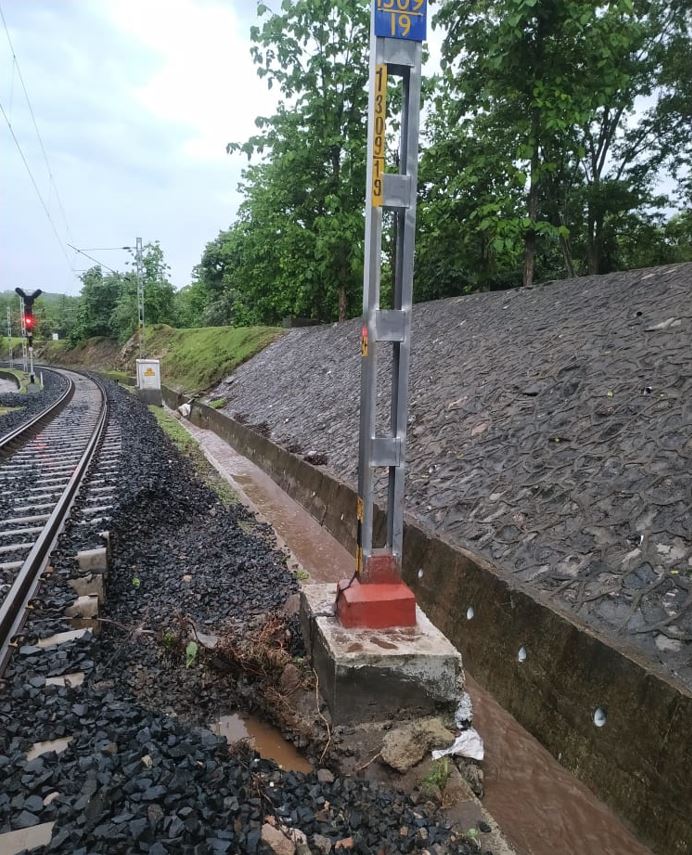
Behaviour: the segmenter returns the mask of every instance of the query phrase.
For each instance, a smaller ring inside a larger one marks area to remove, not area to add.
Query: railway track
[[[0,438],[0,506],[4,511],[0,519],[0,674],[3,670],[12,649],[12,640],[21,628],[27,606],[33,595],[57,538],[63,528],[78,495],[82,491],[84,498],[77,522],[89,525],[102,520],[110,505],[110,497],[115,488],[112,482],[113,457],[119,453],[120,439],[115,426],[108,437],[108,406],[105,391],[97,381],[74,372],[59,371],[68,381],[66,391],[44,411]],[[99,469],[86,481],[90,467],[99,451]]]

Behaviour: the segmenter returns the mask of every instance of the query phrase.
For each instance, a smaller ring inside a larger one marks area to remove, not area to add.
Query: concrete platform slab
[[[429,620],[420,608],[416,608],[417,626],[375,630],[369,629],[345,629],[334,616],[336,590],[333,584],[306,585],[301,592],[300,620],[307,650],[320,681],[320,689],[335,723],[382,720],[397,715],[422,714],[454,708],[463,689],[463,672],[460,654]]]

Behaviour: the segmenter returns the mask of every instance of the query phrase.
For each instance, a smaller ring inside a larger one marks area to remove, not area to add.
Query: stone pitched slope
[[[692,685],[692,263],[549,283],[505,292],[473,295],[414,306],[407,491],[408,511],[430,528],[492,560],[500,570],[530,584],[540,595],[606,633],[619,635]],[[356,478],[359,395],[359,319],[332,326],[292,330],[240,368],[213,393],[228,399],[227,412],[271,432],[271,439],[298,452],[325,454],[328,467],[352,483]],[[381,390],[388,384],[388,365],[381,365]]]

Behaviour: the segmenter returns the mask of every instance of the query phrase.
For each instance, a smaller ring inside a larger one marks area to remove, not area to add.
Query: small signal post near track
[[[373,0],[371,19],[370,68],[363,316],[361,336],[361,386],[358,484],[356,576],[339,584],[337,614],[343,626],[379,628],[416,625],[416,598],[401,578],[404,518],[405,460],[409,396],[408,392],[415,237],[422,47],[427,25],[427,0]],[[395,250],[394,284],[391,307],[381,306],[381,274],[383,211],[390,210],[394,218]],[[381,346],[392,347],[391,363],[390,416],[387,432],[377,432],[378,372],[378,352]],[[375,473],[378,468],[388,469],[386,544],[376,549],[373,538]],[[401,86],[397,171],[387,171],[388,91],[392,84]]]

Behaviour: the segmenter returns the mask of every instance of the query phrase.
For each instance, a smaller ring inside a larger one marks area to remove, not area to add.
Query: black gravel
[[[64,377],[47,369],[42,369],[44,377],[44,388],[39,391],[22,393],[18,391],[0,394],[0,407],[20,408],[0,416],[0,437],[32,418],[56,400],[65,389],[67,382]]]
[[[149,412],[132,396],[108,384],[112,415],[120,421],[123,439],[122,468],[128,473],[109,524],[114,552],[101,638],[88,637],[46,652],[34,645],[37,637],[66,627],[59,613],[70,598],[66,580],[74,570],[75,543],[99,537],[95,530],[76,536],[74,524],[65,530],[53,559],[54,572],[44,583],[20,646],[9,667],[0,698],[0,832],[55,819],[52,844],[34,852],[69,853],[268,853],[259,837],[266,818],[287,828],[299,828],[307,837],[309,851],[352,837],[352,852],[473,852],[473,847],[459,840],[432,813],[400,796],[359,780],[338,778],[329,784],[318,783],[316,774],[287,773],[248,750],[231,754],[224,740],[205,728],[215,714],[239,702],[232,684],[197,661],[188,669],[159,642],[163,631],[191,619],[200,629],[219,630],[228,622],[247,624],[280,607],[297,586],[294,577],[244,507],[224,507],[161,433]],[[72,736],[68,749],[27,762],[25,753],[33,741]],[[78,688],[46,686],[46,677],[85,671],[86,682]]]

